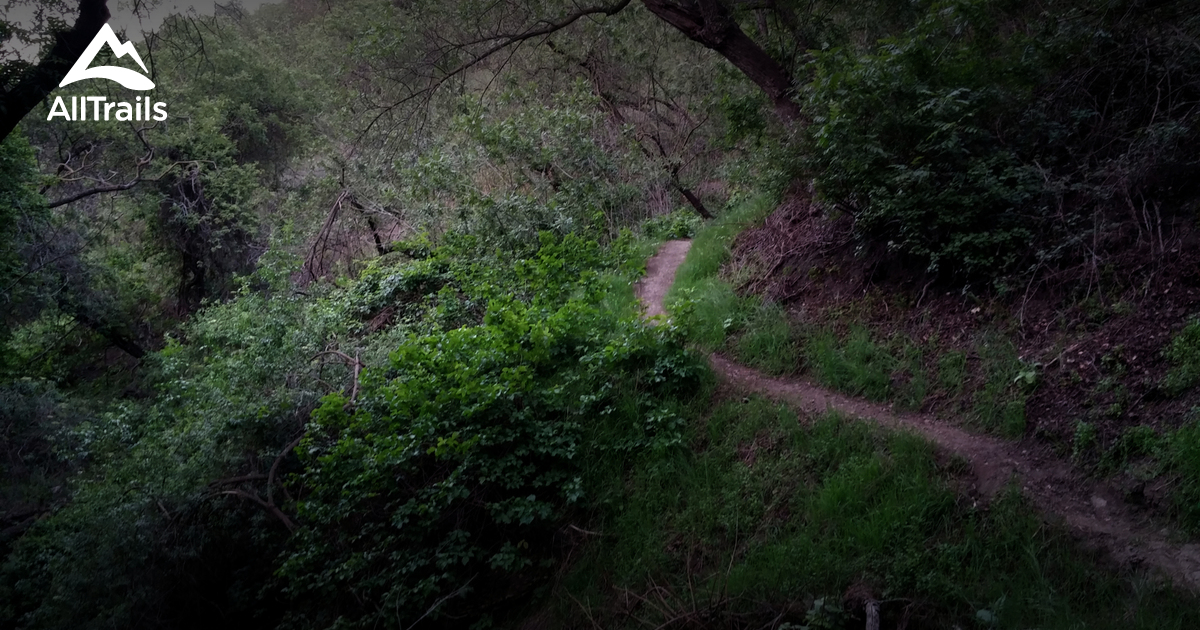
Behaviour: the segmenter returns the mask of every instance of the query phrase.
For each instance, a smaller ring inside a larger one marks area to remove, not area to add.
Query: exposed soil
[[[638,284],[637,294],[646,306],[646,317],[649,318],[666,314],[663,304],[666,295],[673,284],[677,270],[686,257],[691,245],[691,240],[672,240],[663,243],[658,252],[647,261],[645,278]]]
[[[826,210],[799,190],[760,224],[739,234],[725,274],[741,292],[761,295],[780,304],[798,321],[843,331],[848,322],[867,325],[878,339],[902,336],[924,345],[929,360],[959,350],[976,362],[979,339],[996,331],[1016,344],[1021,359],[1038,371],[1038,384],[1026,404],[1027,434],[1069,445],[1079,422],[1086,422],[1098,432],[1094,447],[1081,455],[1084,463],[1093,463],[1132,426],[1152,426],[1161,433],[1176,429],[1200,403],[1200,388],[1170,396],[1160,389],[1169,367],[1162,350],[1192,317],[1200,315],[1200,229],[1192,218],[1176,217],[1158,241],[1142,239],[1129,225],[1113,230],[1113,242],[1088,265],[1039,270],[1003,296],[992,287],[963,287],[927,273],[875,245],[873,250],[853,238],[851,217],[828,218]],[[952,416],[960,412],[959,402],[932,396],[924,410]],[[1145,487],[1150,503],[1162,499]],[[967,391],[981,386],[976,373]]]
[[[742,389],[789,403],[808,414],[833,410],[895,429],[915,431],[947,453],[961,458],[970,464],[973,483],[969,491],[985,502],[1013,480],[1047,520],[1062,522],[1086,546],[1099,549],[1128,570],[1148,569],[1200,594],[1200,543],[1181,543],[1170,527],[1156,521],[1147,511],[1126,503],[1121,492],[1102,481],[1092,480],[1055,455],[1048,447],[1029,438],[1015,442],[970,432],[929,414],[897,413],[890,407],[844,396],[797,377],[772,378],[714,353],[710,358],[712,366],[723,379]],[[670,241],[647,262],[647,275],[637,285],[637,295],[645,302],[648,316],[663,313],[662,299],[673,282],[676,270],[691,244],[687,241]]]

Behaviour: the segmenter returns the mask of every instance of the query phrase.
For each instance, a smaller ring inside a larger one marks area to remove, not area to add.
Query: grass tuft
[[[759,197],[733,207],[699,230],[696,235],[686,259],[677,271],[675,281],[665,300],[665,306],[688,332],[689,339],[706,350],[716,350],[723,346],[728,336],[742,328],[752,310],[752,304],[737,296],[732,286],[718,277],[721,267],[729,258],[733,239],[747,226],[762,220],[775,206],[768,197]]]
[[[757,397],[728,399],[692,427],[691,449],[665,453],[635,464],[598,537],[567,580],[563,614],[591,627],[622,628],[686,625],[686,620],[708,619],[706,627],[776,627],[785,623],[823,627],[862,627],[862,611],[842,595],[863,588],[881,600],[881,627],[894,627],[916,614],[922,627],[1189,628],[1200,622],[1200,607],[1185,597],[1111,574],[1061,532],[1039,521],[1014,487],[981,510],[956,498],[952,488],[959,465],[940,466],[929,443],[912,434],[892,432],[831,413],[803,419],[785,407]],[[1200,450],[1200,431],[1188,435]]]
[[[1195,418],[1169,436],[1166,446],[1166,459],[1171,470],[1179,477],[1172,492],[1174,507],[1179,521],[1193,533],[1200,534],[1200,419]],[[1193,410],[1194,415],[1199,412]]]
[[[764,302],[750,312],[745,322],[744,331],[734,342],[734,354],[741,362],[774,375],[792,374],[798,371],[802,364],[801,343],[787,317],[786,311],[776,303]]]
[[[854,395],[860,395],[877,402],[887,399],[891,391],[891,375],[899,362],[886,347],[873,342],[867,329],[857,326],[853,327],[843,343],[832,331],[822,331],[811,336],[806,347],[808,361],[819,381],[833,388]]]
[[[1170,395],[1178,395],[1200,383],[1200,318],[1193,318],[1188,323],[1171,342],[1164,352],[1171,365],[1162,385],[1163,389]]]

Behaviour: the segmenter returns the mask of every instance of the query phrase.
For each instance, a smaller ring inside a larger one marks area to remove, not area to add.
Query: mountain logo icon
[[[106,43],[118,58],[129,54],[146,73],[146,67],[132,43],[122,43],[108,24],[104,24],[78,60],[72,67],[59,85],[61,87],[86,79],[102,78],[114,81],[131,90],[149,90],[155,87],[155,83],[145,76],[129,69],[115,66],[106,66],[88,67]]]

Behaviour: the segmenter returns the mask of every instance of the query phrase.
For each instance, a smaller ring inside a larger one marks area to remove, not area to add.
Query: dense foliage
[[[814,58],[816,74],[807,96],[816,123],[809,128],[807,163],[822,194],[855,219],[855,229],[864,242],[886,244],[888,250],[916,260],[949,279],[999,281],[1041,265],[1075,264],[1087,253],[1127,246],[1131,235],[1161,248],[1154,229],[1190,212],[1200,154],[1196,154],[1196,107],[1200,92],[1200,52],[1194,47],[1200,22],[1178,2],[1155,9],[1136,3],[1068,4],[1043,13],[1030,3],[995,3],[955,0],[931,3],[917,25],[870,48],[842,47],[820,51]]]
[[[742,329],[738,350],[783,373],[806,353],[816,374],[848,392],[917,408],[926,395],[919,349],[882,345],[865,331],[792,338],[783,306],[740,296],[723,275],[734,236],[791,196],[817,195],[816,209],[849,215],[859,254],[926,272],[957,288],[1010,288],[1041,268],[1097,263],[1101,254],[1163,255],[1173,225],[1194,221],[1200,171],[1200,19],[1179,2],[1036,3],[941,0],[616,2],[599,5],[539,1],[292,0],[248,12],[235,2],[210,15],[173,16],[135,42],[171,115],[158,123],[47,120],[44,102],[0,148],[0,628],[379,628],[511,626],[555,597],[582,552],[584,590],[631,589],[671,572],[743,582],[745,592],[797,598],[810,613],[771,609],[767,625],[850,623],[823,595],[869,577],[898,598],[927,597],[933,619],[1073,621],[1072,604],[1127,596],[1124,583],[1083,591],[1091,598],[1025,602],[1003,617],[1004,590],[963,562],[1003,563],[1014,577],[1065,575],[1082,584],[1092,570],[1028,565],[1036,524],[1017,500],[1001,506],[1012,527],[954,503],[952,477],[921,444],[827,417],[813,428],[738,394],[716,406],[707,368],[689,343],[715,348]],[[630,288],[659,240],[698,237],[680,277],[672,319],[646,324]],[[1038,376],[1010,343],[982,359],[999,366],[975,396],[992,411],[984,423],[1023,432],[1026,392]],[[1181,489],[1173,511],[1195,526],[1197,431],[1193,422],[1160,447]],[[1163,393],[1182,396],[1200,382],[1196,322],[1164,347]],[[0,17],[0,39],[48,45],[74,3],[40,3],[30,25]],[[8,48],[0,53],[0,99],[33,67]],[[666,607],[644,619],[610,609],[612,623],[671,625]],[[711,623],[758,625],[762,601]],[[670,11],[713,19],[709,30],[669,21]],[[101,89],[91,80],[54,91],[67,99]],[[800,580],[772,554],[821,571]],[[570,619],[613,593],[574,602]],[[615,576],[593,555],[616,550]],[[741,41],[741,63],[723,42]]]
[[[365,373],[356,401],[337,394],[325,398],[300,446],[305,472],[297,479],[304,489],[297,515],[305,525],[281,571],[298,606],[290,626],[321,627],[342,615],[346,627],[406,626],[418,619],[465,618],[502,611],[506,600],[537,584],[528,577],[551,570],[559,541],[555,533],[566,513],[593,505],[597,460],[637,458],[645,449],[662,450],[680,446],[679,396],[695,388],[699,367],[664,330],[614,318],[575,298],[557,306],[530,306],[506,300],[492,302],[482,324],[410,339],[389,356],[389,367]],[[531,270],[554,277],[566,261],[544,251]]]

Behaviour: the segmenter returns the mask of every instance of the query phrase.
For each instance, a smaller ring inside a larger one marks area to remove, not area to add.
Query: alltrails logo
[[[59,85],[61,87],[86,79],[107,79],[133,90],[149,90],[154,88],[154,83],[144,75],[132,70],[115,66],[88,67],[106,43],[118,59],[128,54],[147,73],[146,67],[132,43],[122,43],[108,24],[104,24],[81,56],[72,67]],[[152,117],[150,97],[137,96],[134,103],[124,102],[107,102],[107,97],[101,96],[71,97],[69,110],[62,96],[58,96],[53,103],[47,121],[59,116],[71,121],[88,120],[88,103],[92,105],[92,120],[110,120],[110,114],[118,121],[162,121],[167,119],[166,104],[162,102],[154,103]]]

